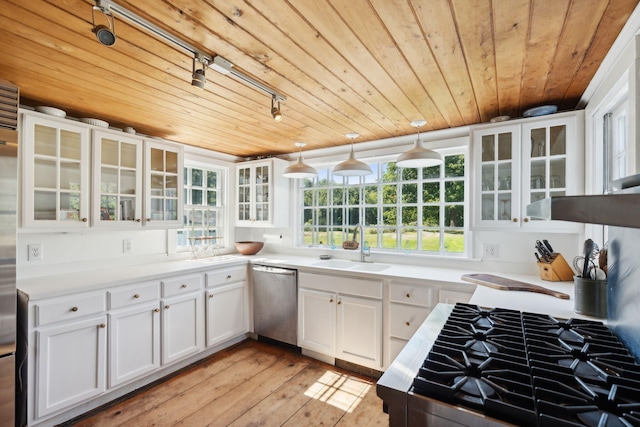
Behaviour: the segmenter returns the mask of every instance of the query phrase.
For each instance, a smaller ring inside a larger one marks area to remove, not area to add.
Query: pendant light
[[[344,176],[361,176],[368,175],[372,173],[370,166],[363,162],[356,159],[354,155],[353,145],[353,141],[356,137],[361,136],[357,133],[349,133],[345,135],[345,136],[351,139],[351,149],[349,159],[338,164],[333,170],[333,175]]]
[[[400,167],[409,168],[427,167],[439,165],[443,162],[441,155],[435,151],[430,149],[425,149],[421,144],[419,128],[425,124],[426,124],[426,120],[414,120],[410,124],[418,130],[418,134],[413,148],[403,153],[397,158],[396,165]]]
[[[287,167],[284,172],[282,176],[289,178],[312,178],[317,175],[317,171],[313,167],[306,164],[302,161],[302,157],[301,152],[302,148],[307,144],[303,142],[295,142],[295,144],[299,149],[299,154],[298,161],[294,164]]]

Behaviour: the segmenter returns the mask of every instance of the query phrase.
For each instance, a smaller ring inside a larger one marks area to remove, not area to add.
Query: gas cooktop
[[[471,425],[469,413],[477,413],[480,418],[477,425],[502,425],[543,426],[594,426],[602,427],[625,426],[640,426],[640,366],[610,330],[600,322],[574,319],[560,320],[547,315],[522,312],[499,308],[488,310],[472,305],[459,303],[454,307],[413,380],[408,399],[409,425],[412,419],[430,420],[430,424],[447,425],[447,421]],[[415,405],[432,414],[416,415],[412,403],[426,398],[430,403]],[[457,414],[459,407],[468,408],[461,422]],[[486,418],[497,422],[486,423]]]

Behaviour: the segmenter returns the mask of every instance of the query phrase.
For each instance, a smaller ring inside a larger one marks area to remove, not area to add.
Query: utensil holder
[[[547,262],[541,260],[537,262],[540,272],[540,276],[542,280],[551,281],[571,281],[575,273],[573,271],[564,258],[561,253],[553,253],[551,261]]]
[[[607,280],[586,279],[579,276],[574,276],[574,283],[575,300],[574,309],[575,312],[581,314],[598,318],[606,318],[607,314]]]

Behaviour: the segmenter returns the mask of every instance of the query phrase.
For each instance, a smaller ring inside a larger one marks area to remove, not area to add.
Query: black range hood
[[[609,225],[623,227],[640,228],[640,174],[614,181],[613,186],[616,193],[605,195],[566,196],[546,198],[528,205],[526,210],[527,216],[549,220],[560,220],[584,223]]]

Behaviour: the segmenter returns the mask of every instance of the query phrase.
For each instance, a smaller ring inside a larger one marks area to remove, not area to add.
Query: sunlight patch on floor
[[[367,381],[347,375],[331,371],[326,371],[318,380],[305,391],[305,395],[314,399],[324,402],[347,412],[351,412],[354,410],[371,387],[371,383]]]

